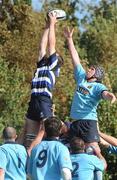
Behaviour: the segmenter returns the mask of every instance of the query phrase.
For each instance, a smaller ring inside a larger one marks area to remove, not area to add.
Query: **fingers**
[[[55,17],[56,19],[57,15],[56,13],[49,12],[48,15],[50,18]]]
[[[113,97],[111,101],[111,105],[112,104],[116,101],[116,97]]]
[[[68,27],[64,27],[64,36],[67,38],[72,38],[73,32],[74,32],[74,28],[71,28],[71,29]]]
[[[111,95],[112,98],[111,99],[111,104],[112,104],[117,100],[114,94],[112,92]]]

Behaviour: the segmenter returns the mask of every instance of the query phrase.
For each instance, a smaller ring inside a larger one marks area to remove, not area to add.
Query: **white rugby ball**
[[[59,20],[63,20],[66,19],[66,12],[64,10],[60,9],[51,9],[53,10],[49,10],[47,14],[50,13],[51,13],[55,14],[57,19]]]

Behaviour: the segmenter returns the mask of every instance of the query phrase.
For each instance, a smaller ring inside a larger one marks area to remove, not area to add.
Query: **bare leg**
[[[30,147],[28,149],[28,153],[30,156],[31,151],[33,147],[40,143],[45,133],[44,124],[43,120],[42,122],[41,120],[38,132],[36,137],[32,142],[30,145]]]
[[[25,129],[24,143],[25,147],[28,148],[30,146],[32,142],[36,137],[38,133],[39,129],[39,124],[40,126],[39,122],[30,120],[31,119],[26,119],[26,128],[25,126],[26,130]]]

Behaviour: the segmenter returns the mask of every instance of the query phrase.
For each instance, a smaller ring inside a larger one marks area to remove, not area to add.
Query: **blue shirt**
[[[37,64],[37,70],[35,72],[33,79],[32,78],[31,93],[34,95],[44,95],[49,97],[52,98],[52,90],[54,86],[55,82],[55,77],[58,77],[59,75],[60,68],[58,64],[58,59],[56,55],[56,53],[53,54],[48,58],[43,57]]]
[[[75,91],[72,103],[70,115],[72,119],[79,120],[97,120],[97,107],[102,97],[101,95],[103,91],[107,90],[107,89],[103,84],[96,82],[88,82],[86,79],[86,73],[81,64],[77,66],[76,66],[74,71],[75,79],[77,84],[76,91]]]
[[[94,171],[96,170],[103,171],[104,169],[104,162],[98,158],[98,157],[94,155],[91,155],[84,153],[80,154],[71,154],[71,159],[73,168],[72,175],[72,180],[93,180],[94,176]]]
[[[18,144],[12,143],[7,143],[9,144],[5,144],[1,146],[0,147],[0,168],[3,169],[4,169],[5,173],[5,180],[26,180],[26,169],[27,155],[26,148],[25,150],[24,146]]]
[[[72,163],[71,165],[70,155],[68,150],[66,146],[65,146],[60,142],[56,140],[43,140],[42,142],[35,147],[33,149],[29,160],[29,164],[28,171],[31,176],[33,180],[62,180],[61,175],[61,169],[64,168],[72,169]]]

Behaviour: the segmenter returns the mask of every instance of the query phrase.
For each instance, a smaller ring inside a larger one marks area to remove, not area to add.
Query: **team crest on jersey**
[[[90,89],[93,87],[91,86],[86,87]]]
[[[84,88],[79,86],[77,90],[78,92],[84,95],[85,95],[89,94],[89,91],[88,90]]]

